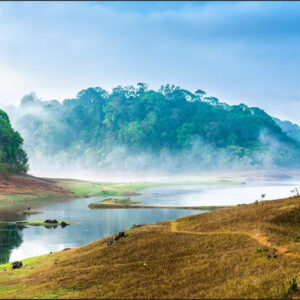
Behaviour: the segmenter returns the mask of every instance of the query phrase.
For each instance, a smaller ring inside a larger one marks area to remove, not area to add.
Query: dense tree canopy
[[[213,165],[216,161],[220,164],[232,165],[233,160],[242,161],[247,166],[262,165],[267,162],[279,166],[299,166],[300,159],[299,152],[299,142],[287,135],[275,121],[264,111],[255,107],[251,108],[243,104],[231,106],[220,102],[216,97],[207,97],[205,92],[199,89],[194,93],[172,85],[162,86],[158,91],[148,90],[146,84],[140,83],[135,87],[115,87],[110,94],[100,87],[90,88],[80,91],[75,99],[66,99],[61,103],[55,100],[49,101],[40,101],[33,93],[24,97],[14,120],[17,127],[25,138],[25,145],[30,157],[38,157],[47,156],[72,160],[79,157],[83,159],[87,165],[99,166],[107,164],[107,159],[116,148],[126,149],[127,156],[134,156],[143,153],[155,157],[161,157],[165,153],[175,158],[182,157],[179,161],[181,165],[190,160],[195,168],[202,166]],[[16,139],[20,136],[15,133]]]
[[[6,175],[10,173],[25,173],[28,167],[27,164],[27,157],[25,153],[22,148],[23,140],[19,133],[13,130],[10,123],[8,116],[4,111],[0,110],[0,174]]]

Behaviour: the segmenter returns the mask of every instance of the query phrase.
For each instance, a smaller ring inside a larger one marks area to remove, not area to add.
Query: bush
[[[256,249],[256,253],[261,253],[270,251],[269,250],[269,248],[267,246],[263,246],[261,247]]]
[[[294,277],[288,282],[288,286],[283,293],[281,298],[284,299],[290,299],[292,298],[292,294],[297,291],[298,291],[298,286],[297,281],[295,277]]]
[[[12,167],[9,164],[5,163],[0,163],[0,175],[6,177],[7,177],[13,173]]]

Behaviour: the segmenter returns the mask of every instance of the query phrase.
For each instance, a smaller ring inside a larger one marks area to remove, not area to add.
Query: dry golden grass
[[[25,262],[22,269],[12,270],[5,266],[0,266],[0,297],[5,298],[206,298],[284,298],[288,297],[299,298],[299,291],[288,292],[289,281],[294,277],[300,283],[300,249],[297,235],[300,234],[300,198],[293,198],[284,200],[264,202],[258,204],[244,205],[180,219],[175,221],[143,226],[128,231],[126,237],[117,241],[110,246],[106,245],[108,238],[78,248],[51,254]]]

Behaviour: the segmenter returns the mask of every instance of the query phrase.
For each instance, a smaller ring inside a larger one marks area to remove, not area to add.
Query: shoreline
[[[111,237],[115,236],[118,232],[113,233],[85,244],[71,248],[67,248],[62,250],[52,251],[48,253],[43,254],[29,257],[19,260],[23,263],[31,262],[50,255],[60,253],[70,249],[75,250],[80,248],[85,247],[94,243],[106,241]],[[212,212],[216,210],[222,210],[220,209],[235,207],[233,206],[209,206],[187,207],[155,206],[150,206],[146,207],[140,206],[138,207],[121,207],[125,209],[135,208],[139,208],[164,209],[182,209],[201,210],[206,211],[206,213]],[[160,226],[161,224],[175,222],[179,221],[180,219],[189,218],[188,217],[182,217],[169,220],[160,221],[152,223],[139,224],[131,227],[123,231],[128,233],[133,229],[140,227],[155,226]],[[37,221],[29,222],[24,221],[6,222],[0,221],[0,225],[5,223],[8,224],[24,226],[52,226],[56,224],[42,224],[42,221],[38,222]],[[13,261],[8,261],[10,262],[0,264],[0,270],[3,269],[9,268]],[[68,225],[77,225],[77,222],[67,222]],[[109,206],[108,204],[104,206]],[[197,216],[198,214],[194,215]]]
[[[109,243],[111,239],[121,235],[116,233],[79,247],[67,248],[54,252],[28,258],[21,260],[23,265],[20,269],[12,269],[12,262],[0,265],[0,298],[26,297],[31,298],[64,298],[81,299],[85,297],[92,298],[156,298],[164,292],[167,298],[212,298],[210,297],[231,299],[250,298],[275,298],[282,299],[289,287],[289,283],[294,276],[299,281],[300,252],[297,241],[299,225],[290,221],[299,216],[299,197],[291,197],[278,200],[273,200],[233,207],[229,209],[200,214],[139,226],[133,226],[124,233],[119,240]],[[293,293],[294,298],[299,298],[299,291]],[[285,235],[277,231],[279,224]],[[245,290],[244,282],[249,282]],[[20,281],[27,285],[19,285]],[[283,267],[287,271],[282,273]],[[59,289],[63,283],[63,289]],[[175,284],[170,286],[170,282]]]
[[[166,206],[146,205],[133,205],[113,204],[92,203],[87,206],[91,209],[183,209],[198,210],[211,211],[219,209],[229,208],[234,207],[234,205],[230,206]]]
[[[239,185],[243,182],[235,181],[227,181],[215,179],[216,180],[200,181],[168,182],[145,182],[123,183],[101,182],[86,181],[82,180],[49,178],[41,178],[28,175],[22,176],[12,176],[9,178],[0,178],[0,183],[10,187],[0,192],[0,219],[4,220],[9,216],[21,213],[29,206],[33,209],[38,209],[48,204],[74,200],[80,198],[116,196],[136,196],[140,190],[153,187],[179,185]],[[19,189],[20,181],[23,185],[20,193]]]

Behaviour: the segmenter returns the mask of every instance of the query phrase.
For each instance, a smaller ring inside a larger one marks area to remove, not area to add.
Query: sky
[[[170,83],[192,91],[203,89],[208,95],[217,97],[223,102],[230,104],[244,103],[250,106],[259,106],[271,115],[300,124],[300,10],[300,2],[137,2],[4,2],[0,1],[0,105],[18,104],[23,95],[33,91],[43,100],[72,98],[81,90],[85,88],[99,86],[109,91],[117,85],[134,85],[139,82],[148,83],[150,88],[157,89],[162,85]]]

